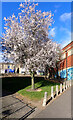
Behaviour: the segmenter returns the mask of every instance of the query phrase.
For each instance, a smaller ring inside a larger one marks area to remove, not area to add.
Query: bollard
[[[68,88],[69,86],[69,80],[68,82]]]
[[[60,93],[62,93],[62,84],[60,84]]]
[[[65,90],[66,88],[66,80],[65,82]]]
[[[66,90],[67,88],[67,82],[66,80],[65,84]]]
[[[63,91],[65,91],[65,81],[63,84]]]
[[[68,81],[66,81],[67,89],[68,87]]]
[[[68,80],[67,83],[67,89],[69,87],[68,84]]]
[[[58,97],[58,85],[56,85],[56,94]]]
[[[44,95],[43,106],[46,106],[47,98],[47,93],[46,91]]]
[[[67,82],[67,89],[68,87],[68,80]]]
[[[51,90],[51,94],[52,100],[54,98],[53,87],[52,85]]]
[[[70,88],[71,86],[71,79],[70,82],[69,81],[70,84]]]
[[[67,87],[68,89],[68,81],[66,81]]]
[[[66,82],[66,90],[67,88],[67,80]]]
[[[70,86],[70,79],[69,81],[69,88]]]

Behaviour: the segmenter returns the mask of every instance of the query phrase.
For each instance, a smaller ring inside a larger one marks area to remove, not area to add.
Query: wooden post
[[[70,87],[71,85],[71,79],[70,81]]]
[[[67,80],[66,82],[66,90],[67,88]]]
[[[70,79],[69,81],[69,88],[70,86]]]
[[[62,84],[60,84],[60,93],[62,93]]]
[[[68,80],[67,82],[67,89],[68,87]]]
[[[58,85],[56,85],[56,94],[58,97]]]
[[[69,80],[68,82],[68,88],[69,86]]]
[[[46,106],[47,98],[47,93],[46,91],[44,95],[43,106]]]
[[[65,91],[65,81],[63,84],[63,91]]]
[[[52,85],[51,90],[51,94],[52,100],[54,98],[53,87]]]

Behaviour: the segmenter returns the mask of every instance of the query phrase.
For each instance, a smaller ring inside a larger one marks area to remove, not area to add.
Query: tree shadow
[[[10,110],[6,110],[2,112],[2,115],[7,116],[11,114],[11,108]]]
[[[31,85],[31,77],[21,76],[23,77],[17,76],[19,77],[6,77],[2,78],[2,96],[5,96],[13,94],[22,89],[26,88],[26,87]],[[54,86],[58,83],[55,83],[49,80],[44,80],[46,79],[42,76],[43,77],[35,77],[34,81],[35,79],[35,83],[39,82],[39,87],[38,88],[45,86],[50,86],[48,85]]]
[[[22,89],[26,88],[26,87],[31,85],[31,77],[21,76],[23,77],[20,76],[16,76],[18,77],[3,77],[2,80],[2,96],[5,96],[13,94]],[[43,82],[41,81],[44,80],[44,78],[42,77],[35,77],[35,83],[39,82],[39,81]],[[1,80],[1,79],[0,78],[0,80]]]
[[[4,96],[12,94],[22,89],[23,89],[28,86],[31,85],[31,78],[29,77],[5,77],[3,78],[2,79],[2,96]]]
[[[52,86],[59,85],[60,84],[59,80],[58,82],[55,82],[55,80],[53,81],[49,80],[45,80],[45,78],[44,77],[40,77],[38,80],[40,86],[36,88],[38,88],[46,86],[50,86],[48,85]],[[35,81],[37,78],[38,77],[35,77]]]

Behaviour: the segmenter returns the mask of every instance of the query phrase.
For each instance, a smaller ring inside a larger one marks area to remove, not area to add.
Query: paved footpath
[[[28,116],[29,116],[28,118],[33,118],[34,113],[35,114],[34,118],[70,118],[72,117],[73,119],[73,94],[72,96],[73,90],[73,85],[72,87],[67,89],[64,93],[61,94],[63,95],[58,96],[54,101],[50,103],[50,105],[48,104],[46,108],[42,111],[39,114],[39,108],[37,113],[35,110],[35,112],[33,112],[34,110],[32,107],[25,103],[24,103],[21,101],[17,99],[12,95],[4,95],[4,97],[0,98],[0,103],[2,102],[2,106],[0,105],[0,118],[4,119],[2,120],[7,120],[8,117],[8,120],[12,119],[10,118],[15,118],[13,119],[18,118],[15,120],[23,120]],[[36,112],[36,115],[35,113]],[[32,117],[31,116],[32,114]]]
[[[16,117],[16,120],[23,120],[24,119],[31,114],[34,110],[34,108],[33,108],[27,104],[25,103],[24,103],[18,99],[17,99],[12,95],[14,94],[10,95],[7,95],[3,97],[0,97],[0,103],[2,103],[2,106],[0,106],[0,118],[2,118],[2,120],[8,120],[6,119],[11,120],[9,119],[14,118],[15,119]]]
[[[61,94],[63,95],[58,96],[55,100],[48,105],[47,105],[46,109],[45,109],[35,116],[34,118],[71,118],[72,117],[73,119],[73,99],[72,95],[73,91],[73,86],[69,88],[63,93]]]

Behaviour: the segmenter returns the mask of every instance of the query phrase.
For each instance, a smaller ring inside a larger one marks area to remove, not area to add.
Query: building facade
[[[59,75],[61,78],[65,78],[67,80],[73,80],[73,41],[70,43],[61,50],[63,51],[60,63],[59,71]]]
[[[65,79],[68,80],[73,80],[73,41],[70,43],[62,49],[63,53],[62,51],[62,55],[59,68],[58,71],[60,77]],[[24,67],[23,67],[20,65],[19,64],[15,65],[12,63],[0,63],[0,71],[1,75],[3,73],[24,73],[25,70]]]
[[[20,65],[16,64],[18,65],[16,65],[12,63],[0,63],[0,72],[1,74],[4,73],[2,74],[7,73],[20,73],[21,72],[20,69]]]

